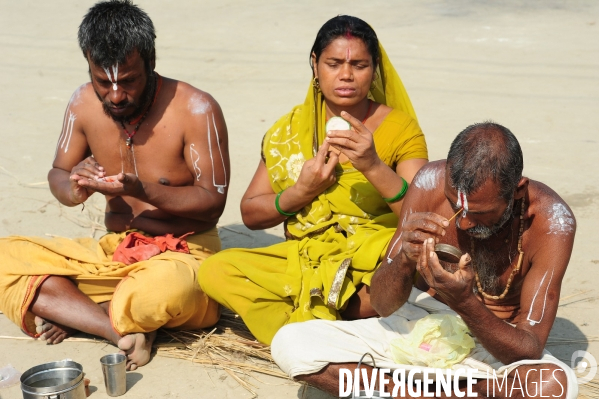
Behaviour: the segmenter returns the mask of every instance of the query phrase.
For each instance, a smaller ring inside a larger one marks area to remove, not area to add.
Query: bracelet
[[[293,213],[283,211],[280,207],[279,202],[280,197],[285,190],[286,189],[282,189],[277,195],[275,199],[275,206],[278,212],[283,216],[290,217],[295,215],[299,212],[291,212]]]
[[[402,177],[403,185],[399,193],[394,196],[395,197],[387,198],[383,197],[383,200],[388,203],[393,203],[403,199],[408,189],[408,184],[406,180]]]

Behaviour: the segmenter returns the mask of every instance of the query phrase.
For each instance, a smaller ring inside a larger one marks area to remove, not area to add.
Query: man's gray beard
[[[500,259],[497,255],[498,250],[492,250],[486,246],[484,240],[488,238],[493,234],[497,233],[508,221],[512,219],[513,213],[513,205],[514,201],[510,200],[510,204],[502,216],[499,222],[489,228],[482,226],[476,226],[477,232],[487,236],[480,239],[478,235],[470,238],[477,241],[472,256],[472,263],[478,274],[481,286],[486,293],[492,295],[499,295],[498,290],[498,281],[499,283],[498,273],[502,273],[506,265],[504,260]],[[473,289],[475,293],[478,291],[476,284]],[[470,232],[471,228],[466,231]],[[487,235],[482,233],[489,233]]]
[[[478,274],[481,286],[486,293],[492,295],[497,295],[499,278],[498,279],[497,272],[501,270],[505,263],[498,261],[497,252],[490,249],[484,245],[478,245],[474,247],[474,252],[472,255],[472,264]],[[478,290],[476,285],[473,288],[475,294]]]

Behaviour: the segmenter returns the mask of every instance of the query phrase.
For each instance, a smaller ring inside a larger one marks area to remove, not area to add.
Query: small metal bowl
[[[460,257],[461,259],[462,254],[461,250],[451,245],[447,244],[435,244],[435,251],[439,259],[446,262],[451,263],[459,263]]]

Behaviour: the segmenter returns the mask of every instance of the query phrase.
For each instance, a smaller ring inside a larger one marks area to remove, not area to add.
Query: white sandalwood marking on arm
[[[543,301],[543,306],[539,320],[535,320],[531,319],[533,310],[536,304],[536,299],[540,291],[543,286],[544,281],[548,272],[546,271],[535,294],[531,303],[531,307],[528,314],[527,319],[532,327],[533,326],[541,322],[543,318],[546,305],[546,301],[549,287],[553,278],[554,270],[552,270],[552,274],[545,290],[545,293]]]
[[[551,215],[549,220],[550,224],[548,234],[566,234],[572,232],[574,229],[574,219],[564,204],[560,203],[555,203],[552,207]]]
[[[196,181],[199,181],[202,172],[198,165],[199,159],[200,161],[200,156],[198,152],[193,148],[195,144],[190,144],[190,157],[196,176]]]
[[[68,149],[72,135],[73,128],[74,124],[74,122],[77,118],[75,114],[69,110],[69,114],[68,121],[66,117],[65,116],[66,127],[63,127],[64,131],[62,138],[62,143],[60,143],[60,147],[61,149],[65,148],[64,149],[65,154],[68,150]]]
[[[392,260],[393,252],[394,248],[399,241],[400,241],[402,237],[403,231],[402,231],[397,238],[393,243],[387,257],[387,263],[391,265],[393,258]],[[402,220],[402,227],[405,222],[407,218],[407,216],[413,212],[411,208],[409,210],[404,216]],[[401,251],[403,243],[401,244],[397,251],[398,254]]]
[[[220,145],[219,136],[215,120],[214,114],[212,114],[212,121],[214,128],[216,138],[216,142],[221,161],[222,166],[224,174],[224,180],[221,184],[217,184],[216,180],[215,171],[214,159],[212,149],[212,144],[210,124],[209,118],[207,118],[208,126],[208,145],[212,166],[213,180],[213,184],[217,189],[218,193],[224,194],[224,188],[227,187],[227,173],[225,165],[224,159]]]
[[[190,99],[188,103],[188,109],[192,114],[197,115],[202,115],[211,110],[210,102],[206,100],[201,96],[195,93]]]
[[[440,171],[436,169],[431,168],[419,172],[416,177],[414,182],[413,182],[416,187],[422,189],[426,191],[431,191],[436,189],[438,181],[439,173]]]

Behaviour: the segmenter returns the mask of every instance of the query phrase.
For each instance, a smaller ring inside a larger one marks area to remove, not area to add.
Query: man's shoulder
[[[97,105],[98,101],[97,97],[95,94],[92,84],[88,82],[81,85],[74,91],[69,100],[68,106],[73,110],[83,107],[88,107],[91,105]]]
[[[424,165],[416,174],[412,182],[412,185],[420,190],[427,192],[436,191],[439,189],[443,191],[445,180],[445,170],[446,160],[431,161]]]
[[[185,109],[189,111],[191,115],[202,115],[207,113],[216,111],[220,112],[220,107],[218,103],[211,94],[185,82],[168,78],[164,78],[164,85],[169,88],[165,91],[171,92],[173,104],[175,104],[182,109]]]
[[[550,235],[574,235],[576,228],[576,222],[575,217],[571,209],[566,202],[552,189],[543,183],[538,181],[530,180],[529,185],[529,198],[530,204],[529,213],[529,217],[533,217],[533,221],[537,222],[538,233],[543,232]]]

